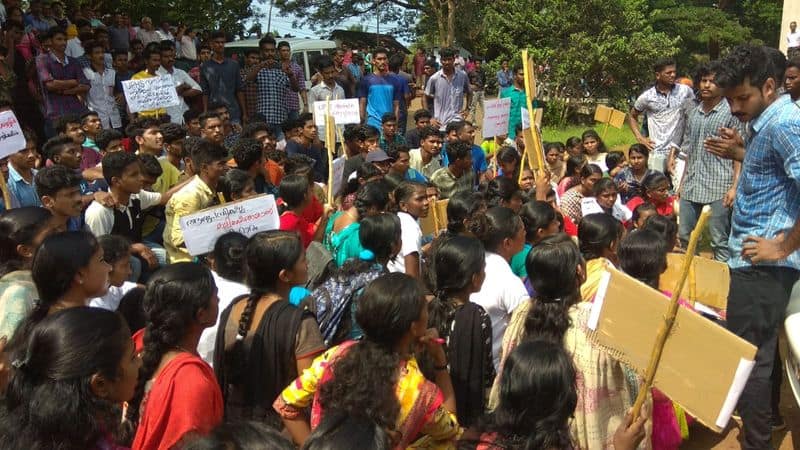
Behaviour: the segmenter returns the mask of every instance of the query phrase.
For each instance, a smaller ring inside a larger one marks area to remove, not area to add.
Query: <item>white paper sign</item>
[[[193,256],[205,254],[212,251],[218,237],[228,232],[238,232],[249,237],[259,232],[280,228],[279,215],[274,196],[270,195],[260,195],[248,199],[212,207],[180,218],[180,224],[187,250]]]
[[[590,214],[601,213],[605,213],[602,207],[597,202],[595,197],[584,197],[581,201],[581,208],[582,216],[584,217]],[[611,214],[613,217],[621,222],[625,222],[631,219],[632,215],[631,211],[621,203],[619,195],[612,209]]]
[[[330,113],[335,119],[336,125],[358,124],[361,122],[359,100],[355,98],[351,99],[337,100],[330,101]],[[319,127],[325,125],[325,117],[327,110],[327,101],[316,101],[313,106],[313,112],[315,119],[315,124]]]
[[[180,101],[172,77],[168,75],[135,80],[128,80],[122,82],[125,97],[128,107],[132,113],[166,108],[179,105]]]
[[[26,145],[26,141],[19,123],[15,115],[12,111],[5,111],[0,114],[0,158],[4,158],[25,149]]]
[[[344,170],[346,161],[343,156],[337,158],[332,161],[333,169],[332,191],[334,196],[338,195],[340,192],[342,187]]]
[[[523,107],[520,112],[521,113],[521,117],[522,129],[528,129],[531,127],[530,122],[530,117],[527,109]]]
[[[508,134],[508,130],[510,113],[510,108],[511,98],[504,98],[484,101],[484,110],[483,127],[482,129],[484,138]]]

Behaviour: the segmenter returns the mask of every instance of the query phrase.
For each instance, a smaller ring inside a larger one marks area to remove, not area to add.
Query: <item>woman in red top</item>
[[[289,231],[295,231],[299,233],[304,248],[307,248],[312,241],[321,241],[327,220],[330,213],[330,208],[325,208],[320,218],[315,222],[309,222],[306,218],[304,212],[311,204],[313,196],[313,186],[305,175],[294,174],[284,177],[279,187],[279,194],[287,210],[280,215],[280,230]]]
[[[669,194],[669,180],[662,172],[653,172],[646,177],[642,182],[640,194],[630,200],[626,205],[629,210],[634,211],[640,204],[648,202],[654,205],[659,215],[666,216],[671,216],[675,215],[674,206],[675,197]]]
[[[134,397],[128,407],[126,418],[135,433],[132,449],[171,449],[187,433],[207,434],[223,420],[223,400],[213,369],[198,356],[196,348],[203,330],[216,324],[218,312],[217,288],[209,270],[200,264],[184,262],[166,266],[151,278],[146,289],[143,305],[148,321],[144,333],[143,363]]]

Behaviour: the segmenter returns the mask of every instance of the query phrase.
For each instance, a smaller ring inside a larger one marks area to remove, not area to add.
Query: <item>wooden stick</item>
[[[4,206],[6,210],[12,209],[10,192],[8,189],[5,178],[0,174],[0,191],[2,191],[2,197],[4,202]]]
[[[640,411],[647,396],[648,391],[652,388],[654,380],[667,339],[674,324],[679,307],[679,298],[688,276],[699,239],[703,230],[711,215],[710,206],[705,206],[691,235],[681,274],[673,290],[667,314],[658,332],[647,369],[645,373],[645,378],[640,385],[638,395],[633,406],[632,415],[634,420],[639,417]]]
[[[328,162],[328,174],[327,197],[327,204],[332,205],[333,203],[333,156],[335,152],[335,134],[336,130],[335,126],[335,122],[330,114],[330,96],[328,96],[326,100],[326,115],[325,119],[326,129],[326,146]]]
[[[601,137],[602,140],[605,141],[609,125],[609,122],[605,122],[605,123]]]
[[[436,205],[437,201],[434,201],[431,205],[433,215],[434,231],[434,237],[437,237],[440,229],[440,227]]]
[[[525,83],[526,103],[529,119],[531,126],[531,134],[533,138],[533,149],[525,148],[526,153],[532,152],[534,158],[528,157],[529,166],[533,171],[533,166],[534,160],[540,170],[544,170],[543,156],[543,146],[536,127],[535,114],[532,105],[532,100],[536,95],[536,88],[535,69],[532,59],[529,60],[527,49],[522,49],[522,59]]]

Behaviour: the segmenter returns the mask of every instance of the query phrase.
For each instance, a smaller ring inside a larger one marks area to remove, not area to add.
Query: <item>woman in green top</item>
[[[358,189],[354,205],[346,210],[335,213],[328,222],[326,228],[324,236],[324,245],[330,252],[337,266],[341,267],[348,259],[357,257],[364,248],[359,241],[359,220],[367,217],[376,215],[386,210],[389,202],[389,193],[391,189],[388,183],[382,180],[374,180],[366,183]]]
[[[19,324],[33,307],[33,302],[38,296],[37,290],[32,278],[30,270],[34,254],[41,243],[47,236],[58,230],[59,224],[54,221],[51,212],[45,208],[31,206],[8,210],[0,214],[0,338],[10,339]]]
[[[528,277],[525,262],[528,254],[534,246],[547,236],[554,235],[560,231],[561,224],[557,217],[557,213],[553,207],[549,203],[541,201],[533,201],[524,205],[520,211],[520,215],[526,230],[526,242],[522,251],[513,256],[511,260],[511,268],[513,273],[526,281]]]

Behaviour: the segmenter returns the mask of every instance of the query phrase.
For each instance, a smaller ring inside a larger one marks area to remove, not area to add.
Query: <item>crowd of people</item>
[[[523,69],[504,62],[496,80],[513,107],[508,132],[476,144],[474,123],[488,83],[480,59],[464,61],[455,49],[440,49],[438,62],[420,51],[413,57],[413,74],[404,72],[405,58],[378,47],[365,55],[342,47],[315,59],[311,81],[291,58],[290,43],[267,36],[237,61],[225,55],[225,32],[197,33],[187,26],[155,28],[146,16],[135,29],[123,13],[99,20],[89,7],[65,14],[63,5],[32,0],[27,13],[8,0],[2,15],[6,41],[0,52],[0,111],[13,111],[24,127],[26,147],[1,161],[5,185],[0,227],[0,448],[151,449],[269,448],[676,449],[689,437],[691,416],[656,388],[649,392],[640,417],[630,415],[642,375],[590,339],[589,314],[605,268],[615,267],[656,290],[670,252],[683,252],[703,207],[709,206],[712,256],[732,268],[728,310],[714,319],[758,347],[755,367],[738,406],[744,429],[743,448],[768,449],[772,430],[783,425],[775,393],[783,376],[776,341],[800,266],[800,106],[800,63],[766,47],[744,45],[696,69],[691,87],[677,82],[674,60],[654,63],[655,82],[634,103],[629,120],[637,143],[622,151],[608,148],[594,129],[564,141],[544,143],[542,168],[532,169],[518,109],[527,103]],[[280,207],[280,228],[247,236],[233,231],[219,236],[208,254],[191,254],[180,218],[212,206],[272,194]],[[327,99],[359,98],[362,123],[337,129],[335,148],[346,158],[342,180],[329,180],[327,133],[316,125],[312,104]],[[177,106],[130,113],[121,81],[171,75],[181,102]],[[420,226],[438,202],[447,199],[446,220],[431,232]],[[423,107],[408,115],[419,93]]]

